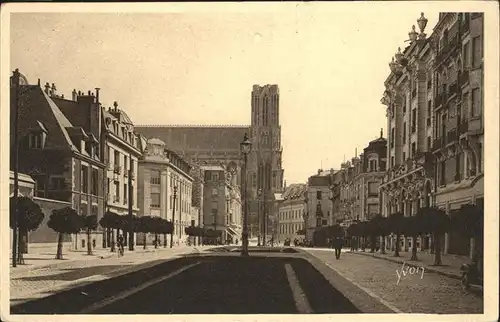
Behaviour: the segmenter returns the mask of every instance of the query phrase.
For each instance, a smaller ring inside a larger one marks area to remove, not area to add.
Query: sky
[[[354,157],[356,147],[359,154],[369,141],[379,137],[381,128],[386,132],[385,106],[380,103],[384,88],[384,81],[389,74],[389,62],[399,47],[403,49],[412,25],[416,25],[422,8],[410,6],[337,5],[333,3],[321,8],[306,3],[283,7],[287,10],[178,11],[170,13],[12,13],[11,18],[11,70],[17,68],[35,85],[39,77],[42,83],[55,83],[59,93],[71,98],[72,89],[88,91],[100,86],[100,99],[104,106],[112,106],[115,100],[137,125],[185,124],[250,125],[251,85],[278,84],[280,89],[280,121],[282,129],[283,165],[287,184],[304,182],[319,169],[339,169],[342,161]],[[438,17],[438,11],[424,11],[429,21],[425,32],[430,35]]]

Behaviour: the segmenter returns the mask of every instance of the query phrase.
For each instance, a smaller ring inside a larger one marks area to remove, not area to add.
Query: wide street
[[[155,259],[154,265],[122,275],[65,290],[46,297],[14,305],[11,309],[11,314],[215,314],[282,314],[305,313],[417,313],[421,312],[444,313],[480,313],[482,309],[482,298],[461,291],[459,281],[432,273],[425,273],[424,277],[408,276],[398,284],[395,271],[400,265],[383,260],[344,252],[340,260],[336,260],[330,250],[283,248],[271,248],[250,247],[250,257],[240,257],[239,247],[215,247],[199,253],[190,253],[162,260]]]

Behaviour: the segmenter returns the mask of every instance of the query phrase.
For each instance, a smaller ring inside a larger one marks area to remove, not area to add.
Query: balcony
[[[466,85],[469,81],[469,71],[465,70],[465,71],[460,72],[458,76],[458,83],[460,87],[462,87]]]
[[[438,93],[435,98],[435,107],[439,107],[439,106],[444,104],[447,100],[448,97],[447,92],[443,91],[445,92]]]
[[[446,136],[443,136],[436,139],[434,139],[433,144],[433,151],[438,150],[444,147],[446,143]]]
[[[456,35],[453,35],[437,54],[435,62],[436,62],[436,65],[439,65],[445,61],[450,55],[452,53],[456,50],[457,46],[458,46],[459,40],[458,34],[454,34]]]

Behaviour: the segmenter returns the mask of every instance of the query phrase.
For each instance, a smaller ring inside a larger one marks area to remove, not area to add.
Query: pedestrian
[[[342,237],[338,236],[340,237],[336,237],[334,241],[335,245],[334,244],[335,250],[335,255],[336,259],[338,259],[340,258],[342,246],[343,242]]]
[[[120,234],[117,239],[117,244],[119,252],[119,255],[123,256],[124,250],[124,240],[123,235]]]

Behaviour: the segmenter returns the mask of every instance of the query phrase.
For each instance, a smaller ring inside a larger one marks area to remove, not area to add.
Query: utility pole
[[[175,224],[174,226],[175,218],[175,214],[176,200],[177,186],[174,186],[173,201],[172,220],[173,230],[171,234],[170,243],[170,248],[174,247],[173,246],[173,236],[175,232]]]
[[[132,156],[133,155],[129,154],[129,159],[128,180],[128,187],[129,185],[128,194],[128,204],[129,232],[129,251],[133,251],[134,249],[134,234],[133,211],[132,206],[133,208],[133,189],[132,182],[133,168],[132,170],[133,164]]]

